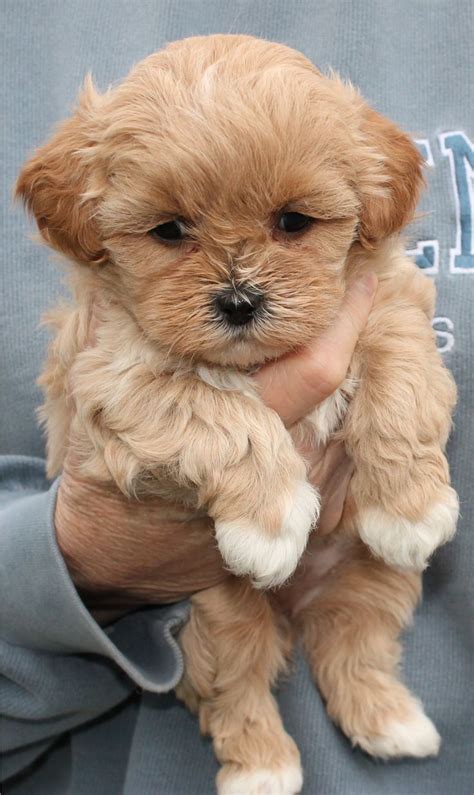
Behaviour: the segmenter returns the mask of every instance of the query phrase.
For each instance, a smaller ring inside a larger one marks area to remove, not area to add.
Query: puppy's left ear
[[[360,145],[359,174],[359,188],[361,203],[361,209],[359,227],[359,240],[366,248],[373,248],[375,244],[384,238],[399,231],[412,220],[424,181],[422,169],[423,159],[415,145],[408,136],[393,123],[364,104],[361,109]]]

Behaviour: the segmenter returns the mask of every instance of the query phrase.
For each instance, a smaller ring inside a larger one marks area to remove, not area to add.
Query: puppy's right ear
[[[100,193],[100,184],[101,177],[93,155],[99,129],[99,118],[97,110],[101,100],[93,85],[92,80],[88,77],[81,92],[74,115],[60,125],[51,140],[37,150],[23,167],[15,186],[15,196],[22,199],[35,218],[42,237],[48,245],[80,263],[99,263],[106,260],[106,253],[102,247],[94,216],[96,196]]]

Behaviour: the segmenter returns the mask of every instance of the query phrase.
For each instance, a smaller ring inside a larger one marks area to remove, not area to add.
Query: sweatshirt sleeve
[[[186,619],[188,610],[187,603],[137,610],[105,628],[98,625],[79,597],[57,546],[53,521],[55,501],[59,480],[52,484],[46,480],[43,460],[20,456],[0,457],[0,779],[4,779],[24,769],[64,732],[96,718],[130,697],[137,688],[157,693],[167,692],[175,686],[182,675],[183,659],[175,635]]]

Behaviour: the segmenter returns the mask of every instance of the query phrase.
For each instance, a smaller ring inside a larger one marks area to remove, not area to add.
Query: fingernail
[[[363,276],[362,278],[357,280],[355,284],[356,289],[360,290],[361,292],[365,292],[370,295],[374,293],[377,287],[378,281],[377,277],[375,272],[371,271]]]

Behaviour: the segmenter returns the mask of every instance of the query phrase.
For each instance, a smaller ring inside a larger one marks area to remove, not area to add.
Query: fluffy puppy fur
[[[412,217],[422,183],[421,158],[413,144],[397,127],[368,107],[354,88],[334,76],[324,76],[302,55],[286,47],[243,36],[212,36],[179,41],[140,63],[121,85],[99,95],[87,79],[74,114],[23,167],[16,191],[36,217],[44,241],[70,259],[75,303],[52,314],[56,334],[42,378],[50,476],[59,471],[68,445],[75,444],[85,475],[117,484],[128,495],[155,493],[211,515],[223,559],[238,578],[193,597],[191,618],[180,638],[187,662],[179,693],[199,715],[202,730],[211,734],[222,767],[217,780],[220,795],[300,792],[302,777],[298,750],[285,732],[270,689],[283,667],[293,638],[274,596],[260,589],[284,583],[298,564],[319,510],[319,496],[307,482],[305,464],[294,445],[296,438],[343,439],[356,468],[340,528],[319,540],[305,568],[307,587],[294,612],[291,631],[300,635],[329,713],[353,742],[377,757],[424,756],[438,752],[439,737],[421,705],[398,680],[399,632],[409,621],[420,592],[420,573],[434,549],[453,535],[458,510],[444,452],[456,390],[436,350],[430,322],[434,301],[434,287],[405,256],[398,233]],[[370,270],[377,272],[379,286],[374,308],[356,349],[348,376],[327,362],[336,392],[291,431],[260,400],[249,370],[315,339],[335,318],[350,280]],[[229,300],[240,307],[251,304],[251,321],[234,324]],[[85,345],[92,304],[96,317],[96,346]],[[299,231],[287,230],[288,213],[308,217]]]

